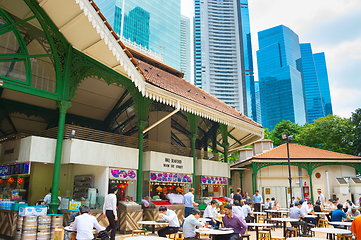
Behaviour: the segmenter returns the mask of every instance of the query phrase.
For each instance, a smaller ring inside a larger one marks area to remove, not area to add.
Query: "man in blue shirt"
[[[255,194],[253,197],[254,211],[256,212],[260,212],[262,202],[263,202],[262,196],[260,194],[259,196],[259,191],[257,190],[256,189]]]
[[[194,188],[190,188],[188,193],[184,195],[183,200],[184,205],[185,203],[185,218],[189,216],[191,213],[194,206],[198,206],[198,204],[194,202]]]
[[[342,204],[338,204],[337,206],[337,210],[334,210],[332,213],[331,221],[334,222],[341,222],[343,217],[350,221],[351,221],[351,218],[348,216],[346,214],[342,209],[343,209],[343,205]],[[342,229],[342,226],[338,225],[334,225],[334,227],[341,227]]]

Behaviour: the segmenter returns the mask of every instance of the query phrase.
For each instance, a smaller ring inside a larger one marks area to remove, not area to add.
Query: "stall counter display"
[[[141,228],[141,225],[136,223],[143,220],[143,211],[142,206],[132,201],[120,201],[119,204],[117,227],[120,231],[124,233],[139,229]]]
[[[87,199],[88,195],[88,189],[94,187],[94,176],[92,175],[77,175],[75,176],[74,177],[73,198],[76,200],[83,200]]]

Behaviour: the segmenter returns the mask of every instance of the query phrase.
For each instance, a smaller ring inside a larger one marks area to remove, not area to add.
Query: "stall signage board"
[[[136,180],[136,171],[132,170],[116,169],[110,169],[110,178],[112,179],[129,180]]]
[[[227,185],[228,181],[229,180],[225,177],[214,177],[206,176],[202,176],[202,183],[205,184],[212,184],[223,185]]]
[[[0,166],[0,176],[13,175],[30,174],[30,164],[28,161],[27,163],[11,164],[13,165]]]
[[[155,172],[151,172],[150,175],[150,180],[153,181],[161,182],[178,183],[192,183],[192,175],[184,174],[171,173],[167,173],[161,172],[163,173]]]

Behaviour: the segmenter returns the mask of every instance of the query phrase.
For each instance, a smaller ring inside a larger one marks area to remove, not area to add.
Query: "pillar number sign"
[[[110,177],[108,177],[112,179],[127,180],[136,180],[136,171],[132,170],[114,169],[110,169]]]

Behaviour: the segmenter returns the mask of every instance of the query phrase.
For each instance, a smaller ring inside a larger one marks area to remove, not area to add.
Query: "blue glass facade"
[[[246,92],[246,103],[247,111],[245,114],[256,122],[260,122],[260,119],[257,118],[257,111],[255,91],[254,78],[254,72],[252,52],[251,34],[250,25],[249,15],[248,0],[240,0],[240,9],[241,13],[240,15],[241,19],[242,31],[243,53],[244,69],[245,74]]]
[[[321,93],[314,59],[312,51],[311,44],[309,43],[300,44],[301,58],[297,60],[297,66],[298,70],[302,73],[302,77],[303,81],[305,98],[307,122],[312,123],[314,120],[325,116],[324,109],[321,97]]]
[[[261,124],[262,126],[261,113],[261,107],[260,96],[259,81],[254,81],[255,90],[255,94],[256,110],[256,115],[257,123]]]
[[[123,37],[157,53],[163,57],[163,61],[176,69],[180,70],[181,66],[180,61],[181,43],[180,39],[181,17],[181,8],[179,0],[159,0],[155,1],[143,0],[125,0],[124,14]],[[97,0],[97,4],[105,17],[112,26],[115,32],[120,36],[121,30],[122,12],[123,0]]]
[[[319,53],[313,54],[313,56],[316,68],[318,80],[321,92],[322,101],[324,108],[325,116],[330,115],[328,114],[333,114],[331,99],[330,92],[328,76],[326,63],[325,56],[324,52]]]
[[[302,79],[301,73],[296,68],[296,62],[301,56],[298,36],[290,29],[282,25],[265,30],[258,33],[258,37],[260,50],[257,51],[257,59],[259,76],[261,113],[263,127],[267,128],[271,131],[277,124],[283,120],[288,120],[302,125],[306,123],[306,116],[304,95]]]
[[[200,0],[196,0],[194,1],[195,9],[195,13],[193,21],[193,27],[194,35],[193,33],[194,43],[194,85],[200,88],[202,88],[202,59],[201,52],[202,54],[201,45],[201,26],[200,5]]]

